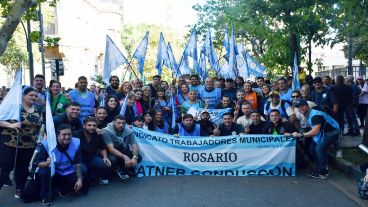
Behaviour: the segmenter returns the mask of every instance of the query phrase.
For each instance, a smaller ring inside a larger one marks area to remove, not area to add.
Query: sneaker
[[[69,193],[64,193],[60,191],[58,191],[58,196],[59,194],[60,198],[63,198],[69,195]]]
[[[336,153],[336,158],[341,159],[343,157],[342,152],[342,150],[337,150]]]
[[[51,198],[51,201],[48,197],[47,199],[43,199],[42,202],[43,205],[46,206],[53,205],[54,203]]]
[[[5,186],[13,186],[12,181],[8,176],[8,179],[5,180],[4,185]]]
[[[123,180],[130,178],[128,177],[130,176],[126,174],[119,168],[117,168],[116,171],[117,175]]]
[[[99,181],[100,185],[108,185],[109,184],[109,180],[107,179],[102,179]]]
[[[14,196],[15,198],[20,199],[22,195],[22,190],[20,189],[16,189],[16,192]]]
[[[312,178],[321,179],[325,180],[326,178],[327,180],[327,174],[321,174],[317,172],[311,172],[306,175]]]

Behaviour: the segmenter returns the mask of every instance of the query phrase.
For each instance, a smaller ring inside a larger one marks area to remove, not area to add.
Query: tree
[[[166,28],[162,26],[157,25],[141,24],[126,24],[122,29],[122,47],[124,48],[126,56],[130,60],[136,48],[148,30],[149,32],[149,38],[147,51],[145,60],[144,69],[144,78],[150,78],[158,72],[155,67],[157,55],[157,50],[159,39],[160,31],[164,34],[166,45],[169,41],[171,45],[174,51],[173,51],[177,61],[181,57],[181,53],[184,47],[184,40],[179,38],[183,34],[178,34],[173,31],[171,31]],[[164,67],[162,74],[164,80],[171,80],[171,72],[169,68]],[[135,60],[133,60],[131,65],[136,74],[139,75],[135,66]],[[133,74],[130,75],[133,76]]]
[[[12,3],[11,1],[2,0],[0,3],[2,7],[8,10],[5,21],[4,22],[0,28],[0,57],[5,51],[9,41],[17,27],[20,22],[23,15],[32,5],[32,0],[16,0]]]
[[[262,0],[207,0],[204,5],[197,5],[193,7],[198,13],[200,28],[205,27],[212,27],[222,33],[226,25],[234,25],[236,32],[237,40],[251,46],[252,54],[267,67],[269,76],[288,74],[293,64],[293,58],[296,51],[301,60],[306,53],[307,49],[303,43],[307,42],[310,49],[313,42],[322,45],[326,44],[325,35],[328,31],[326,24],[327,18],[327,12],[322,11],[332,5],[332,0],[307,0],[303,1],[293,0],[276,0],[272,1]],[[217,41],[221,41],[222,35],[216,35]],[[309,52],[311,56],[311,49]]]

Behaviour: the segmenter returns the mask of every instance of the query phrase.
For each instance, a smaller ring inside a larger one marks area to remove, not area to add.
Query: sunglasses
[[[279,98],[279,96],[275,95],[270,96],[271,99]]]
[[[314,81],[313,84],[319,83],[323,83],[320,81]]]
[[[292,98],[299,98],[299,96],[292,96]]]

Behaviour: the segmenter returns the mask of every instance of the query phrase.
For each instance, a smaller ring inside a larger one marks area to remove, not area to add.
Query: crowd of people
[[[280,78],[273,81],[258,76],[254,81],[246,81],[242,78],[207,78],[202,81],[198,75],[181,76],[170,83],[157,74],[153,77],[152,82],[146,85],[139,79],[121,82],[118,76],[111,76],[107,88],[89,85],[86,77],[80,76],[74,89],[66,90],[59,81],[51,80],[46,88],[44,75],[35,75],[32,86],[23,86],[23,92],[20,123],[13,120],[0,121],[0,189],[5,185],[11,185],[10,172],[14,169],[16,191],[14,196],[19,199],[24,195],[29,169],[30,162],[39,178],[40,191],[39,195],[45,205],[52,203],[57,195],[62,196],[74,192],[87,193],[90,186],[109,184],[109,179],[115,172],[123,180],[135,175],[135,168],[142,159],[132,126],[167,134],[171,134],[178,138],[185,136],[219,136],[253,134],[266,134],[292,136],[297,139],[297,166],[311,167],[310,177],[324,179],[328,178],[327,157],[327,149],[331,146],[335,147],[337,157],[342,157],[339,139],[347,125],[346,135],[358,136],[364,124],[368,103],[368,82],[361,77],[339,75],[333,80],[330,76],[320,77],[305,76],[300,89],[292,90],[291,78]],[[57,146],[55,154],[55,174],[50,181],[50,169],[51,161],[47,142],[43,136],[45,125],[45,109],[47,93],[49,93],[51,107],[56,134]],[[212,109],[229,109],[222,116],[221,123],[214,123],[208,110]],[[0,96],[4,98],[8,90],[2,87]],[[194,114],[190,111],[201,112]]]

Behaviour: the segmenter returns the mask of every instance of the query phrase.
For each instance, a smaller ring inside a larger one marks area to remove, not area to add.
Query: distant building
[[[97,74],[102,74],[106,36],[108,34],[114,41],[117,45],[121,45],[121,30],[124,22],[123,15],[123,0],[69,0],[65,1],[58,1],[57,7],[54,10],[54,23],[45,26],[45,36],[56,36],[61,38],[59,50],[65,54],[64,60],[65,74],[59,78],[65,87],[73,87],[79,76],[86,76],[89,80]],[[46,67],[46,70],[50,70],[50,67]]]

